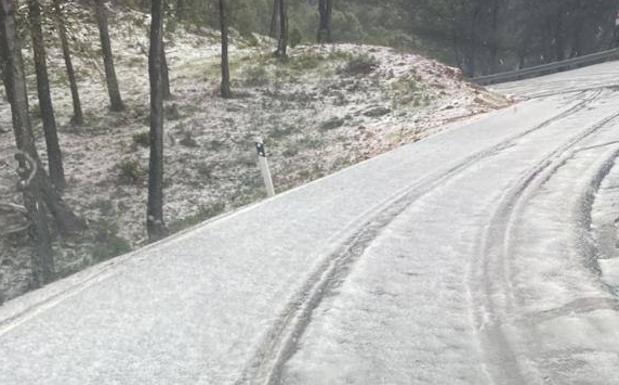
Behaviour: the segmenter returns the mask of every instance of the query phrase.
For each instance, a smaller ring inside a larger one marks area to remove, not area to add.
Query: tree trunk
[[[114,67],[113,56],[109,34],[108,22],[106,13],[106,9],[104,4],[104,0],[94,0],[95,8],[95,14],[100,34],[100,38],[103,55],[107,87],[111,105],[110,107],[112,111],[122,111],[124,107],[121,97]]]
[[[228,20],[226,4],[225,0],[219,0],[220,23],[221,31],[221,70],[222,74],[221,89],[221,96],[224,98],[231,98],[229,65],[228,56]]]
[[[161,78],[162,39],[163,21],[163,0],[152,0],[149,63],[150,97],[151,110],[150,121],[150,156],[147,213],[147,229],[150,241],[154,242],[161,239],[168,234],[163,219],[163,112],[163,92]]]
[[[332,15],[332,0],[319,0],[318,7],[319,5],[319,11],[320,19],[317,40],[318,43],[325,43],[323,42],[331,43],[332,41],[331,23]]]
[[[463,71],[467,76],[472,77],[477,75],[477,68],[476,66],[478,58],[478,48],[479,44],[478,37],[478,29],[480,21],[480,15],[482,10],[480,4],[475,4],[469,16],[471,19],[466,22],[468,35],[464,56],[465,64]]]
[[[40,167],[38,176],[41,178],[40,189],[47,208],[54,218],[56,224],[59,232],[63,236],[67,236],[78,232],[82,230],[86,227],[84,221],[73,213],[56,190],[53,187],[46,173]]]
[[[612,39],[610,43],[610,49],[615,48],[619,46],[619,26],[616,25],[616,16],[615,16],[615,20],[610,23],[611,26],[612,24],[613,31],[612,35]],[[619,3],[616,2],[614,8],[614,15],[618,15],[619,15]]]
[[[558,16],[558,22],[557,32],[555,36],[555,41],[554,48],[555,56],[554,61],[561,61],[565,59],[564,37],[563,30],[563,25],[562,18]]]
[[[19,163],[20,189],[23,195],[24,205],[28,214],[28,219],[30,224],[29,233],[31,239],[34,246],[34,252],[31,259],[32,283],[33,287],[37,288],[50,282],[54,279],[54,260],[49,231],[48,220],[42,203],[41,190],[36,187],[36,179],[32,178],[37,172],[37,165],[35,161],[25,153],[19,153],[15,155]]]
[[[572,11],[571,18],[569,22],[570,28],[568,29],[570,42],[569,47],[570,53],[568,58],[576,57],[585,54],[586,46],[590,49],[595,49],[595,41],[588,41],[585,45],[582,40],[591,35],[586,33],[586,23],[595,23],[595,20],[586,20],[586,5],[578,1],[578,7]],[[601,27],[599,30],[601,35],[603,30]]]
[[[170,89],[169,69],[166,56],[165,49],[165,45],[162,39],[161,58],[161,64],[162,88],[163,96],[164,100],[168,100],[172,98],[171,87]]]
[[[488,73],[496,73],[499,69],[500,64],[498,59],[499,45],[499,6],[500,8],[499,0],[493,0],[492,4],[491,15],[491,35],[489,39],[491,43],[490,48],[490,61],[491,63],[488,69]]]
[[[11,107],[15,137],[18,150],[28,155],[36,165],[36,173],[31,184],[32,188],[36,188],[35,195],[44,201],[47,208],[54,218],[56,224],[61,235],[65,236],[80,231],[85,227],[83,221],[70,210],[52,184],[42,165],[36,147],[28,110],[28,102],[23,61],[15,21],[15,11],[16,5],[15,0],[0,0],[2,25],[2,41],[0,41],[2,53],[5,61],[4,78],[6,91]]]
[[[0,0],[0,49],[4,63],[3,74],[6,91],[11,107],[13,126],[17,147],[20,152],[18,159],[19,163],[19,172],[25,181],[21,184],[24,202],[31,226],[30,233],[34,248],[32,260],[33,286],[37,287],[53,279],[53,260],[51,244],[47,222],[42,203],[41,194],[39,187],[41,170],[36,170],[40,166],[31,129],[28,110],[28,104],[22,54],[18,38],[15,17],[17,3],[13,0]]]
[[[288,25],[286,4],[285,0],[278,0],[279,18],[280,26],[279,30],[278,47],[275,55],[283,59],[287,58],[288,33]]]
[[[176,16],[179,21],[181,21],[185,19],[185,4],[183,0],[177,0],[176,5]]]
[[[61,44],[68,78],[72,97],[73,109],[73,116],[71,120],[72,124],[77,125],[83,125],[83,114],[74,68],[72,62],[69,44],[67,36],[66,26],[63,14],[60,0],[54,0],[54,11],[56,23]]]
[[[273,5],[271,21],[269,33],[269,37],[270,36],[274,38],[277,37],[278,31],[278,26],[279,4],[279,0],[273,0]]]
[[[48,158],[49,175],[54,186],[62,191],[66,185],[61,151],[58,138],[53,106],[50,91],[46,62],[46,56],[41,23],[41,12],[40,5],[38,0],[28,0],[29,17],[31,33],[39,103],[42,118]]]

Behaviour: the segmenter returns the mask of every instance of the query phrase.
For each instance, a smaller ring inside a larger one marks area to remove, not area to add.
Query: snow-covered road
[[[8,303],[0,308],[0,385],[156,384],[269,385],[547,384],[619,384],[619,266],[616,262],[619,170],[613,167],[619,151],[619,93],[611,87],[610,74],[619,80],[619,63],[609,63],[568,73],[501,86],[502,91],[534,98],[447,129],[436,135],[184,233],[162,243],[99,266]],[[602,83],[594,76],[596,67],[607,79]]]

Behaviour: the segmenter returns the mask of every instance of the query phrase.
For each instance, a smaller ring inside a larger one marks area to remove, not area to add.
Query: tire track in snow
[[[577,151],[574,147],[583,140],[592,135],[619,117],[619,113],[614,113],[599,121],[551,152],[538,164],[526,172],[503,196],[489,224],[481,234],[476,254],[482,257],[472,264],[471,279],[471,296],[474,302],[476,327],[486,359],[486,370],[491,380],[501,385],[543,384],[542,379],[538,376],[533,362],[528,361],[525,349],[515,343],[516,331],[509,322],[509,317],[513,312],[515,298],[509,274],[508,260],[511,253],[511,233],[518,214],[522,212],[524,205],[555,172]]]
[[[354,263],[389,224],[399,216],[401,212],[417,200],[473,165],[510,147],[517,141],[556,122],[566,118],[586,108],[603,94],[603,89],[593,92],[582,92],[586,97],[574,105],[549,119],[527,130],[466,158],[460,163],[438,175],[431,175],[401,190],[393,196],[366,212],[361,218],[370,218],[356,227],[343,243],[325,257],[318,269],[314,271],[286,307],[278,322],[267,332],[256,352],[235,384],[280,385],[280,375],[285,364],[296,351],[298,344],[311,320],[313,311],[318,307],[324,297],[334,290],[346,277]]]

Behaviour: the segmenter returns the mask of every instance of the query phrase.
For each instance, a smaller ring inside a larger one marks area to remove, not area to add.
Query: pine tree
[[[163,125],[164,121],[162,75],[162,60],[163,7],[163,0],[152,0],[149,60],[150,100],[151,111],[150,120],[150,152],[147,215],[147,229],[150,242],[154,242],[165,237],[167,233],[163,218]]]
[[[72,61],[70,48],[68,40],[65,20],[62,11],[61,0],[53,0],[54,10],[54,15],[61,45],[71,92],[73,108],[73,115],[71,122],[75,125],[81,125],[84,123],[83,118],[83,113],[78,88],[75,72]]]
[[[279,0],[273,0],[273,4],[271,20],[269,32],[269,36],[273,37],[273,38],[277,37],[278,31],[278,23],[279,17],[278,19],[279,11]]]
[[[51,180],[55,187],[61,190],[66,186],[62,157],[58,137],[56,124],[50,90],[46,60],[46,55],[41,24],[41,8],[38,0],[28,0],[29,17],[33,50],[39,102],[47,150],[49,173]]]
[[[165,49],[165,45],[162,39],[161,58],[161,68],[163,96],[164,100],[168,100],[172,98],[171,87],[170,89],[169,69],[166,56]]]
[[[29,115],[29,110],[23,59],[21,51],[21,44],[17,30],[15,19],[17,4],[15,0],[2,0],[0,10],[0,51],[4,62],[3,67],[4,83],[8,100],[11,106],[14,133],[18,151],[26,156],[37,167],[33,167],[36,171],[29,185],[33,190],[33,194],[46,204],[45,206],[54,219],[58,232],[64,236],[81,231],[84,227],[84,222],[71,211],[52,184],[42,164],[36,148]],[[43,207],[39,203],[37,207]]]
[[[278,47],[275,55],[283,59],[287,58],[288,32],[287,4],[285,0],[278,0],[279,20],[279,24]]]
[[[221,71],[222,75],[221,86],[221,96],[224,98],[229,98],[232,96],[230,88],[230,77],[228,57],[228,23],[227,6],[225,0],[219,0],[220,28],[221,26]]]
[[[113,54],[110,40],[107,13],[104,2],[104,0],[94,0],[95,8],[95,14],[99,31],[102,51],[103,55],[106,80],[110,101],[110,109],[117,112],[123,110],[124,106],[122,101],[116,76],[113,58]]]
[[[317,37],[317,42],[321,43],[325,42],[330,43],[332,42],[331,21],[332,17],[332,0],[319,0],[318,7],[319,5],[319,13],[320,17],[319,26]]]
[[[33,285],[37,287],[47,282],[53,278],[53,258],[48,225],[44,209],[41,184],[46,182],[43,177],[44,173],[37,153],[30,123],[25,75],[20,43],[15,19],[17,4],[16,0],[0,0],[0,52],[3,80],[11,109],[14,134],[18,151],[16,158],[19,163],[19,173],[22,180],[20,187],[31,227],[30,234],[34,247],[34,251],[32,259]]]

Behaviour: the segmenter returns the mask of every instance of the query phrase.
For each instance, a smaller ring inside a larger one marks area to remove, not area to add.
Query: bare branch
[[[27,211],[25,207],[20,205],[9,203],[0,202],[0,211],[9,212],[17,212],[21,214],[27,215]]]

